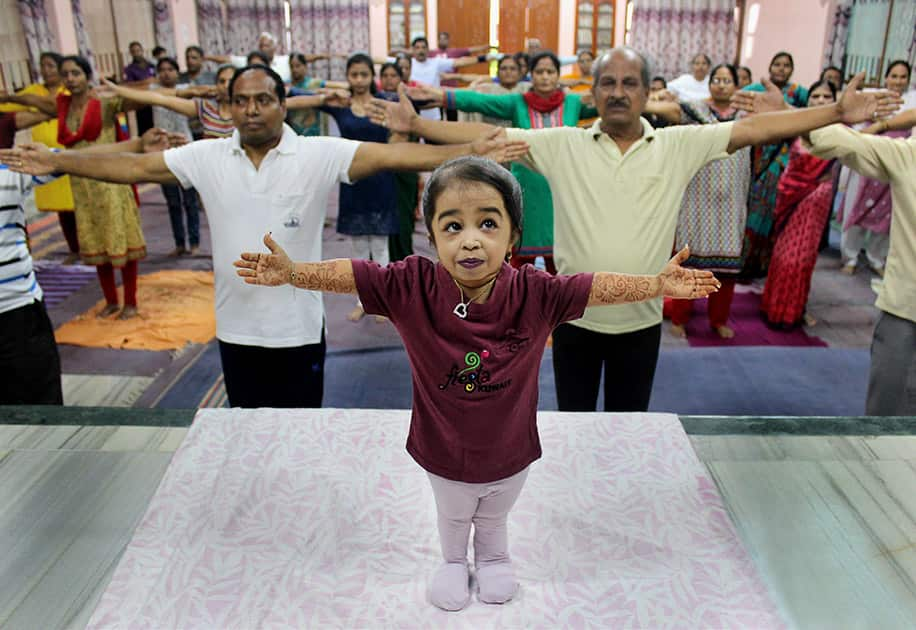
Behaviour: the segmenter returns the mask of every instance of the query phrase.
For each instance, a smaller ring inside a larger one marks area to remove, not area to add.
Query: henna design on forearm
[[[290,271],[289,281],[293,286],[303,289],[339,293],[356,293],[356,285],[351,262],[347,259],[313,263],[294,263]]]
[[[618,304],[639,302],[651,299],[660,295],[660,283],[657,276],[621,274],[602,272],[594,273],[589,302],[596,305],[601,304]]]

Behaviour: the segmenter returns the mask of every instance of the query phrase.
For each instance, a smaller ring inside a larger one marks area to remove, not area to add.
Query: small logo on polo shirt
[[[490,354],[488,350],[484,349],[480,353],[474,352],[468,352],[464,358],[465,368],[460,368],[458,364],[453,364],[445,377],[445,381],[438,386],[440,390],[445,390],[450,387],[455,386],[462,387],[468,394],[476,391],[487,392],[492,392],[507,388],[511,383],[511,379],[497,383],[491,383],[491,372],[484,368],[483,360],[489,358]]]

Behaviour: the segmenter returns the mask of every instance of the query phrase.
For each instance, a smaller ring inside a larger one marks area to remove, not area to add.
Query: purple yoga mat
[[[728,324],[735,332],[734,339],[723,339],[710,327],[707,314],[707,299],[695,300],[693,316],[686,327],[688,343],[692,347],[753,346],[796,346],[826,347],[828,344],[818,337],[808,335],[801,327],[788,331],[772,329],[766,325],[760,311],[761,294],[738,286],[735,291]]]

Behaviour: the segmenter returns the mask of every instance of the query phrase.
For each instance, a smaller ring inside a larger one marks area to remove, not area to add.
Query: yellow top
[[[509,139],[527,141],[529,150],[524,163],[544,175],[550,186],[554,208],[554,259],[559,272],[564,274],[604,271],[637,274],[654,274],[660,272],[671,256],[681,199],[688,184],[699,169],[712,160],[725,158],[733,123],[675,126],[656,130],[642,118],[643,136],[622,155],[615,141],[600,130],[600,119],[590,128],[563,127],[533,130],[508,129]],[[587,308],[583,318],[570,323],[596,332],[618,334],[644,329],[662,322],[662,299],[655,299],[647,302]]]
[[[875,304],[879,309],[916,323],[916,174],[916,138],[899,139],[863,134],[838,124],[810,132],[811,144],[807,146],[814,155],[826,159],[839,159],[844,165],[869,178],[889,183],[891,187],[892,211],[889,248],[883,282]]]
[[[69,176],[63,176],[47,184],[35,187],[36,206],[40,211],[72,211],[74,206]],[[57,141],[58,124],[56,118],[31,127],[32,140],[50,147],[63,148]],[[43,84],[33,83],[17,93],[20,94],[33,94],[41,96],[51,96],[51,92]],[[2,104],[0,108],[4,112],[29,110],[30,108],[15,104]],[[58,89],[58,93],[66,89],[62,86]]]

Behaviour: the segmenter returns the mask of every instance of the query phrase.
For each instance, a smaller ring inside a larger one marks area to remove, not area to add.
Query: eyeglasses
[[[710,80],[710,84],[715,85],[731,85],[734,83],[732,79],[726,78],[713,78]]]

